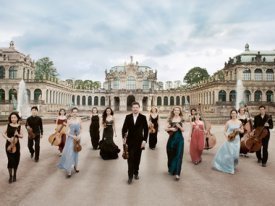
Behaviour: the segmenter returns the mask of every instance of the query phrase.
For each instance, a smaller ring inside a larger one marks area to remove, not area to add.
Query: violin
[[[230,142],[234,141],[236,136],[240,133],[238,129],[235,129],[234,131],[230,133],[227,137],[229,142]]]
[[[149,130],[149,133],[155,133],[156,131],[155,127],[154,129],[154,124],[153,123],[149,123],[149,128],[148,126]]]
[[[58,128],[57,126],[56,132],[49,136],[48,141],[49,141],[51,145],[59,146],[61,143],[62,139],[62,135],[65,134],[66,134],[66,126],[67,125],[64,124],[60,125]]]
[[[19,138],[17,134],[15,133],[18,133],[20,130],[20,125],[16,130],[13,137],[10,139],[12,139],[9,146],[7,147],[7,151],[10,153],[15,153],[17,149],[16,150],[16,145],[18,142],[18,138]]]
[[[27,130],[28,134],[28,138],[30,139],[34,139],[36,135],[35,134],[33,131],[33,130],[30,126]]]
[[[129,157],[128,149],[128,145],[127,144],[123,144],[123,154],[122,155],[123,159],[128,159]]]

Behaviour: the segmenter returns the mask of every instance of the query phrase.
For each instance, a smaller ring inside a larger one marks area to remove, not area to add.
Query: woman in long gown
[[[246,131],[245,129],[245,125],[248,123],[249,119],[248,115],[246,114],[245,109],[244,107],[241,107],[238,112],[238,117],[237,117],[242,123],[244,127],[244,133],[241,133],[240,135],[240,139],[241,141],[243,137],[246,132],[252,132],[250,131]],[[242,150],[240,146],[240,156],[248,157],[247,152],[246,150]],[[251,127],[252,129],[252,124]]]
[[[118,154],[120,151],[120,150],[113,140],[113,136],[115,133],[115,137],[117,137],[115,127],[114,113],[110,107],[107,107],[104,111],[102,117],[102,122],[104,127],[102,140],[101,140],[99,144],[100,150],[100,156],[105,160],[114,159],[118,158]]]
[[[92,109],[92,113],[90,117],[91,119],[90,130],[90,134],[92,146],[94,150],[97,150],[98,148],[100,136],[100,132],[99,131],[100,127],[98,111],[96,107],[93,107]]]
[[[166,130],[169,134],[169,137],[166,148],[167,152],[168,162],[168,173],[176,177],[174,178],[177,180],[181,179],[180,178],[184,148],[184,139],[182,133],[184,131],[183,124],[183,114],[180,107],[174,107],[170,114],[170,116],[168,119],[168,125],[166,129]]]
[[[59,115],[56,120],[56,130],[58,130],[63,124],[65,128],[67,124],[67,120],[66,113],[65,109],[60,109],[59,111]],[[62,155],[62,152],[64,148],[66,140],[66,134],[62,134],[61,138],[61,142],[59,146],[60,156]]]
[[[67,176],[68,178],[71,177],[73,169],[77,174],[80,171],[77,169],[78,165],[78,152],[74,152],[74,140],[79,141],[80,141],[81,123],[81,119],[78,115],[78,110],[76,107],[71,109],[71,116],[68,121],[68,125],[69,131],[67,135],[67,138],[60,161],[58,165],[59,168],[62,169],[66,170]]]
[[[153,107],[150,112],[149,119],[149,125],[153,127],[154,128],[154,132],[153,132],[149,130],[149,148],[153,150],[155,149],[157,142],[158,126],[159,128],[158,119],[159,119],[158,110],[156,107]]]
[[[9,116],[8,120],[9,120],[6,131],[3,133],[3,137],[7,140],[5,145],[7,158],[8,158],[8,162],[7,166],[9,173],[9,183],[16,182],[16,176],[18,167],[20,160],[20,145],[19,138],[23,138],[23,136],[19,122],[21,118],[20,117],[17,112],[12,112]],[[15,143],[16,150],[13,154],[10,150],[9,146],[13,143]],[[12,173],[12,169],[13,171],[13,176]]]
[[[213,161],[213,168],[219,171],[231,174],[235,174],[235,169],[238,163],[239,154],[240,150],[240,138],[239,134],[236,135],[233,141],[229,141],[228,139],[228,135],[233,132],[236,131],[243,133],[243,128],[242,123],[241,121],[237,119],[237,110],[233,109],[230,113],[231,119],[226,122],[225,127],[225,134],[226,140],[219,149],[216,154]]]
[[[204,138],[205,134],[204,125],[203,121],[200,120],[200,114],[196,112],[195,113],[195,121],[191,122],[191,135],[190,150],[190,154],[192,162],[196,165],[200,163],[202,160],[201,156],[204,148]]]

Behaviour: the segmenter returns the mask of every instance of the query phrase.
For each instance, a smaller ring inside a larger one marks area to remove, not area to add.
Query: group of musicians
[[[213,168],[223,172],[234,174],[234,170],[238,162],[239,155],[247,158],[249,152],[254,152],[251,148],[255,146],[253,142],[248,148],[245,141],[249,142],[253,138],[260,143],[255,152],[259,163],[265,168],[268,158],[268,144],[270,137],[270,131],[273,127],[273,123],[271,115],[266,114],[266,109],[263,105],[259,107],[259,114],[254,117],[254,124],[247,107],[241,107],[238,111],[234,109],[230,112],[230,118],[225,125],[225,134],[226,140],[218,150],[213,161]],[[149,135],[149,148],[153,150],[156,148],[159,126],[158,122],[159,118],[158,110],[155,106],[150,110],[149,121],[149,125],[145,116],[140,113],[140,106],[138,102],[134,102],[132,106],[132,113],[126,116],[122,130],[123,143],[128,145],[127,157],[128,167],[128,183],[131,184],[133,177],[137,180],[139,177],[138,173],[141,155]],[[78,151],[75,150],[74,143],[80,141],[81,125],[81,119],[78,114],[78,110],[75,106],[67,117],[65,109],[60,109],[59,114],[56,120],[56,128],[54,138],[51,143],[58,137],[60,138],[58,146],[61,158],[58,167],[66,170],[68,178],[74,170],[78,174]],[[182,160],[184,151],[184,124],[183,113],[181,107],[177,106],[171,110],[165,129],[169,135],[166,147],[168,162],[168,170],[169,174],[174,176],[177,181],[180,177]],[[119,149],[114,143],[113,138],[113,133],[116,137],[114,111],[109,107],[104,110],[102,123],[103,127],[103,136],[100,142],[100,120],[97,108],[93,107],[90,117],[91,121],[90,132],[92,147],[95,150],[99,149],[103,150],[100,154],[103,158],[114,159],[118,157]],[[214,137],[211,133],[199,109],[191,109],[190,121],[191,127],[189,135],[190,147],[190,154],[192,162],[197,165],[203,161],[201,157],[204,149],[210,149],[214,146],[209,145]],[[9,116],[6,130],[3,132],[3,136],[6,140],[6,152],[8,159],[9,183],[16,182],[16,174],[20,159],[20,144],[19,139],[23,138],[21,125],[20,123],[21,119],[17,112],[12,112]],[[27,118],[25,125],[28,132],[28,148],[31,156],[35,162],[39,162],[40,146],[40,139],[43,135],[43,126],[41,117],[38,116],[38,107],[35,106],[31,108],[32,115]],[[68,128],[66,132],[59,134],[63,127]],[[105,156],[101,155],[105,152]]]

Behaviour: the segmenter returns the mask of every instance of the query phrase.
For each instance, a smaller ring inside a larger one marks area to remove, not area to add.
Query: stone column
[[[5,79],[9,79],[9,66],[4,66],[5,70]]]

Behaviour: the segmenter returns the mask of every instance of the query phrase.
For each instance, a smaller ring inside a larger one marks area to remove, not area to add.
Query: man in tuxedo
[[[262,146],[260,150],[256,152],[257,160],[258,158],[258,163],[261,163],[263,167],[266,167],[266,163],[268,158],[268,145],[270,137],[270,133],[269,129],[272,129],[273,127],[273,123],[271,115],[267,115],[266,113],[265,106],[261,105],[259,108],[260,112],[260,114],[254,117],[254,124],[253,126],[255,130],[257,127],[261,127],[264,126],[268,131],[268,132],[267,136],[262,139]],[[263,156],[262,154],[263,152]],[[253,131],[254,133],[254,130]]]
[[[141,156],[142,151],[145,147],[146,141],[147,143],[148,133],[148,126],[147,122],[146,117],[140,113],[139,114],[140,106],[138,102],[133,102],[132,105],[132,113],[127,115],[126,116],[123,126],[122,131],[123,142],[127,144],[128,146],[128,151],[129,155],[128,162],[128,184],[132,184],[133,176],[137,181],[139,178],[139,167]]]

